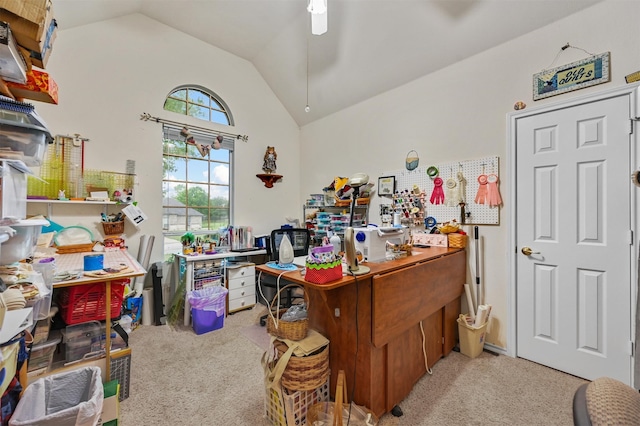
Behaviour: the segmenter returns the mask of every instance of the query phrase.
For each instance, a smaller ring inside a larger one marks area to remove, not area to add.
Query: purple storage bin
[[[222,328],[224,324],[225,310],[203,310],[192,308],[191,312],[192,316],[192,323],[194,331],[197,335],[199,335]]]

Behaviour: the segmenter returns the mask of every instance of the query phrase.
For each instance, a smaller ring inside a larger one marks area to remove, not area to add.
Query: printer
[[[355,242],[355,249],[362,254],[364,260],[370,262],[378,262],[387,260],[386,256],[387,246],[387,242],[391,244],[405,244],[409,239],[409,229],[406,227],[381,227],[370,226],[354,228]]]

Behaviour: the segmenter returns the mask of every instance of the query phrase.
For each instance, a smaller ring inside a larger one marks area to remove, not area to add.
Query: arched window
[[[165,101],[164,108],[166,110],[200,119],[206,121],[232,126],[234,125],[233,118],[227,106],[221,98],[211,91],[199,86],[188,86],[184,85],[174,89],[167,97]]]
[[[198,240],[217,244],[224,243],[224,230],[231,224],[232,204],[232,180],[234,139],[227,135],[222,138],[220,132],[202,127],[191,127],[174,123],[163,123],[163,225],[165,257],[181,250],[180,237],[186,232],[191,232],[197,236]],[[223,125],[233,125],[233,118],[227,105],[214,93],[202,87],[190,86],[180,86],[172,91],[165,101],[163,109]]]

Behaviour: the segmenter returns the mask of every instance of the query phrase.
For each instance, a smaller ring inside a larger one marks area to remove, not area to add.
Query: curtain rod
[[[154,121],[160,123],[170,124],[182,127],[186,127],[190,129],[196,129],[208,132],[212,132],[221,135],[226,136],[246,142],[249,140],[247,135],[234,134],[226,132],[195,126],[164,119],[154,117],[147,113],[142,113],[140,119],[144,121]]]

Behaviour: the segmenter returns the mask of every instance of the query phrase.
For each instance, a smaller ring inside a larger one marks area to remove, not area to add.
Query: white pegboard
[[[438,176],[445,181],[450,178],[457,179],[457,173],[462,172],[466,186],[465,195],[466,211],[471,213],[465,220],[465,224],[488,225],[499,225],[499,206],[490,206],[486,204],[477,204],[475,200],[479,187],[478,176],[494,174],[499,177],[499,157],[493,156],[472,160],[467,160],[449,163],[429,164],[423,165],[413,170],[399,170],[386,172],[383,176],[395,176],[396,181],[395,186],[397,191],[401,192],[406,190],[411,191],[415,184],[425,193],[425,206],[424,217],[433,216],[439,224],[454,219],[460,220],[461,209],[457,206],[453,207],[442,204],[431,204],[430,199],[434,189],[433,178],[426,172],[431,166],[436,167],[439,172]],[[497,186],[500,190],[500,180]]]

